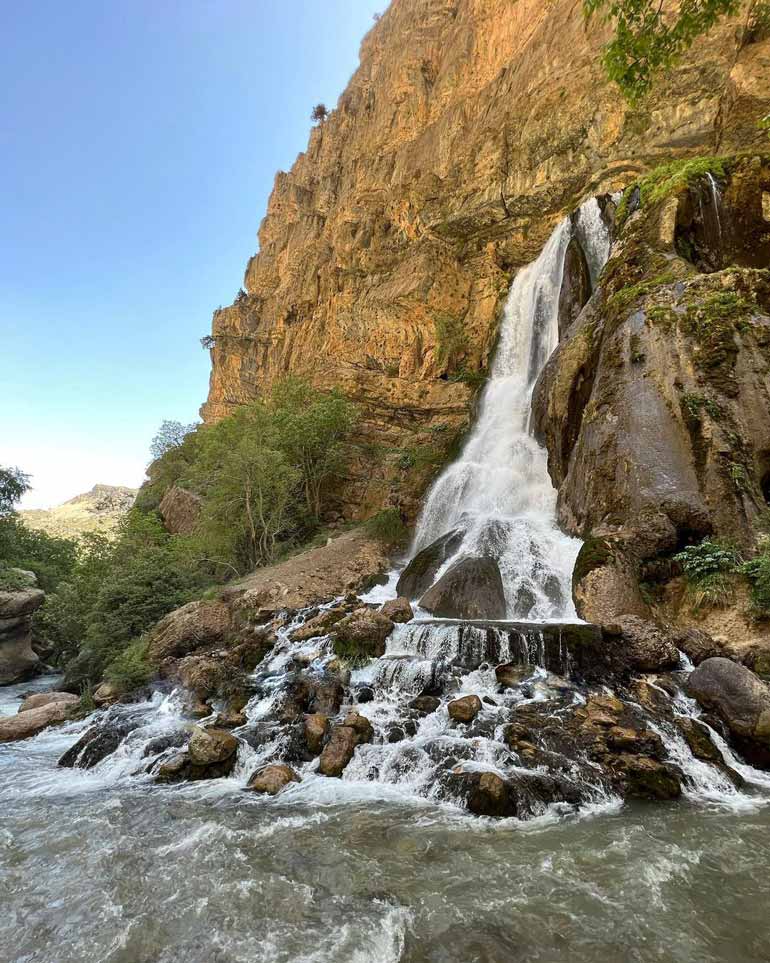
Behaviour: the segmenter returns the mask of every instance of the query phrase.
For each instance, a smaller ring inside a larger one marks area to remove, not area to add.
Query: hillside
[[[62,504],[49,509],[33,509],[20,512],[24,520],[30,527],[44,531],[51,535],[69,537],[78,537],[84,534],[94,532],[111,535],[115,532],[120,519],[133,503],[137,493],[136,489],[120,486],[96,484],[90,491],[76,496]]]

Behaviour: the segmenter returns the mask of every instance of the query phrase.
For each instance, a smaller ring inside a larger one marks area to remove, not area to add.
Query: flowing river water
[[[177,750],[175,738],[192,726],[180,693],[158,690],[146,701],[101,712],[97,719],[130,723],[118,749],[89,770],[57,767],[58,760],[95,721],[86,718],[0,748],[0,961],[10,963],[508,963],[766,963],[770,958],[770,776],[747,766],[711,731],[730,769],[744,779],[739,789],[718,767],[696,760],[671,719],[700,714],[681,691],[683,671],[664,693],[672,709],[667,718],[647,720],[684,776],[682,798],[674,803],[620,803],[585,766],[569,770],[581,790],[582,805],[545,805],[529,820],[472,817],[441,785],[440,775],[454,765],[508,774],[522,769],[499,733],[520,707],[538,704],[555,715],[585,701],[585,692],[569,680],[569,660],[559,637],[546,658],[545,634],[535,624],[510,628],[419,621],[395,628],[384,656],[353,672],[350,689],[376,732],[371,744],[360,746],[340,779],[319,776],[314,759],[298,767],[302,780],[272,799],[244,791],[249,776],[261,763],[280,757],[285,731],[268,723],[293,665],[321,672],[332,653],[328,639],[292,640],[292,630],[309,612],[280,629],[275,647],[257,668],[235,768],[230,777],[160,786],[148,770]],[[459,460],[441,476],[426,503],[415,548],[458,525],[466,531],[463,552],[494,549],[506,582],[509,615],[549,620],[574,618],[567,585],[578,544],[557,530],[545,456],[527,433],[531,388],[557,337],[555,308],[569,236],[578,232],[594,280],[607,254],[607,236],[594,201],[574,221],[560,224],[535,265],[520,272],[509,298],[501,344],[476,428]],[[460,731],[448,718],[445,701],[392,741],[409,699],[449,673],[452,697],[473,693],[485,699],[476,735]],[[55,687],[55,676],[0,690],[0,715],[17,711],[23,693]],[[493,665],[508,659],[528,664],[520,682],[500,692]]]

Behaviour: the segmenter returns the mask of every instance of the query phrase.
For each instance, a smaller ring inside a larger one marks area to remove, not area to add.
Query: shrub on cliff
[[[725,542],[707,538],[697,545],[690,545],[673,557],[680,564],[684,574],[696,608],[706,605],[717,606],[728,604],[734,598],[734,585],[732,576],[738,571],[741,561],[740,555],[733,546]]]

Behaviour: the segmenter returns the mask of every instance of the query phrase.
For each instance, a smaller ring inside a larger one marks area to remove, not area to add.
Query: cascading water
[[[477,422],[459,458],[445,469],[430,491],[418,523],[412,551],[413,555],[447,532],[462,530],[463,540],[437,573],[437,579],[461,556],[492,556],[498,563],[503,580],[508,618],[538,621],[576,619],[569,582],[581,542],[562,533],[556,525],[556,494],[548,474],[546,453],[530,432],[531,399],[535,382],[558,341],[558,310],[567,246],[574,235],[584,251],[593,284],[609,256],[610,234],[594,197],[581,207],[576,217],[563,220],[553,232],[538,259],[518,272],[505,305],[499,343],[489,379],[483,393]]]

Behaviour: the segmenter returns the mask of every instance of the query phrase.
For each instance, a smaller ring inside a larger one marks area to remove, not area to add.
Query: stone
[[[407,623],[413,619],[414,613],[408,598],[402,597],[398,598],[387,601],[380,608],[381,613],[396,623]]]
[[[619,640],[618,645],[622,647],[623,657],[631,671],[644,672],[653,672],[676,667],[679,663],[679,654],[673,640],[653,624],[636,616],[623,616],[617,620],[613,629],[613,635],[619,627]]]
[[[12,716],[0,717],[0,743],[22,740],[31,738],[50,726],[62,723],[67,720],[70,708],[69,703],[58,701],[53,701],[17,714]]]
[[[705,710],[714,712],[727,726],[739,749],[755,763],[764,766],[770,765],[770,685],[762,681],[748,668],[721,657],[705,659],[689,676],[687,682],[687,691]]]
[[[484,557],[466,557],[453,564],[447,571],[420,599],[419,605],[437,617],[460,619],[503,619],[506,614],[506,604],[502,579],[498,565],[493,559]]]
[[[305,716],[304,723],[304,728],[305,738],[308,750],[314,757],[321,753],[325,739],[330,727],[330,723],[328,717],[322,713],[314,713]]]
[[[149,633],[149,643],[148,656],[154,663],[169,658],[180,658],[206,646],[221,643],[231,630],[232,620],[230,607],[224,601],[212,601],[201,600],[191,602],[172,612],[159,621]]]
[[[642,755],[660,760],[665,758],[666,753],[660,735],[649,729],[635,729],[618,726],[612,726],[607,733],[607,744],[610,749],[616,752],[627,752]]]
[[[159,514],[167,531],[174,535],[192,535],[196,530],[201,512],[202,502],[201,496],[173,484],[165,493],[158,507]]]
[[[120,690],[114,685],[105,681],[97,687],[93,694],[93,701],[99,707],[109,705],[120,700]]]
[[[338,622],[347,614],[345,608],[340,607],[325,610],[308,619],[290,634],[294,641],[302,641],[327,635],[334,625]]]
[[[11,572],[16,572],[29,583],[29,587],[16,590],[0,591],[0,685],[16,684],[32,677],[39,670],[40,660],[33,647],[31,626],[34,613],[44,601],[45,593],[36,586],[36,580],[34,574],[18,569],[11,569]]]
[[[450,718],[455,721],[467,724],[473,721],[481,710],[482,706],[480,698],[475,695],[469,695],[459,699],[449,702],[447,707]]]
[[[302,781],[296,772],[289,766],[280,764],[271,764],[258,771],[250,777],[246,788],[258,794],[276,795],[292,783]]]
[[[723,762],[722,754],[713,742],[709,730],[703,723],[689,717],[678,717],[676,721],[678,727],[684,736],[693,755],[697,758],[706,762],[719,763]]]
[[[393,621],[381,612],[362,606],[340,620],[333,628],[334,651],[341,657],[360,657],[375,658],[383,655],[385,651],[385,642],[394,627]]]
[[[371,686],[365,685],[361,685],[356,688],[355,696],[356,694],[356,701],[360,704],[366,704],[372,702],[375,696],[374,690]]]
[[[339,777],[351,760],[358,745],[371,741],[373,734],[373,729],[369,720],[355,712],[350,711],[341,725],[336,725],[332,730],[331,735],[320,756],[318,772],[329,777]]]
[[[508,663],[499,665],[495,669],[495,674],[497,682],[502,686],[508,688],[514,688],[532,673],[532,667],[526,664],[516,663]]]
[[[63,703],[70,706],[78,704],[80,700],[78,696],[67,692],[57,692],[36,693],[25,697],[18,710],[20,713],[41,707],[51,703]]]
[[[697,666],[706,659],[724,655],[724,644],[714,638],[706,632],[693,627],[685,629],[676,631],[672,635],[672,643],[680,650]]]
[[[681,795],[681,774],[672,766],[644,756],[630,755],[622,755],[615,765],[624,783],[624,794],[626,798],[669,800],[678,799]]]
[[[409,707],[422,715],[427,715],[435,712],[441,704],[440,699],[434,696],[426,695],[422,695],[416,697],[409,702]]]
[[[138,727],[139,723],[130,719],[121,719],[107,718],[88,729],[58,760],[58,765],[67,768],[91,769],[108,756],[115,752],[127,735]]]
[[[195,725],[192,733],[188,747],[190,759],[193,765],[207,766],[224,762],[234,756],[238,747],[238,740],[229,732],[219,729],[204,729]]]
[[[441,536],[414,556],[403,570],[397,583],[396,590],[399,596],[409,599],[417,599],[432,586],[438,571],[448,559],[454,555],[462,542],[465,532],[456,529]]]

